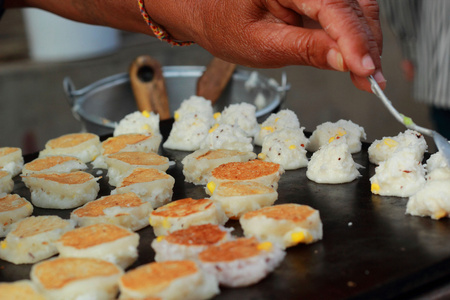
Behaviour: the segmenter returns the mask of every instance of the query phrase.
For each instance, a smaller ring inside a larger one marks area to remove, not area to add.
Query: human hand
[[[375,0],[230,0],[223,1],[216,0],[168,0],[164,1],[145,1],[151,17],[177,39],[194,41],[214,55],[225,60],[250,67],[272,68],[290,65],[307,65],[322,69],[331,69],[341,71],[349,71],[354,85],[362,90],[371,91],[366,76],[373,75],[383,89],[386,85],[381,70],[382,34],[378,16],[379,10]]]

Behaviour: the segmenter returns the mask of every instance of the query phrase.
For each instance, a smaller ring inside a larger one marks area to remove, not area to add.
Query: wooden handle
[[[136,58],[131,65],[129,72],[131,85],[135,98],[137,106],[140,111],[152,111],[159,114],[161,120],[171,119],[169,102],[165,86],[165,83],[160,63],[148,56],[143,55]]]
[[[205,98],[212,101],[213,105],[217,101],[230,79],[236,67],[236,65],[222,60],[218,58],[214,57],[212,61],[208,65],[205,71],[199,79],[197,83],[197,90],[196,94]]]

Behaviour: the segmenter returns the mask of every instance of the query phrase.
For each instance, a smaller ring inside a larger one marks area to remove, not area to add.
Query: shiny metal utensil
[[[371,88],[373,92],[378,98],[382,100],[383,104],[387,107],[390,112],[397,120],[408,128],[419,132],[425,135],[432,137],[438,149],[442,154],[446,160],[448,165],[450,166],[450,145],[447,139],[434,130],[429,129],[416,125],[411,118],[404,115],[398,112],[393,106],[390,100],[386,96],[382,90],[372,76],[369,76],[368,79],[371,84]]]

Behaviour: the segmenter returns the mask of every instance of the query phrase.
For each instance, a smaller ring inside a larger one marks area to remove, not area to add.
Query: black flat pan
[[[363,144],[363,150],[354,156],[355,161],[365,167],[361,171],[362,177],[350,183],[335,185],[316,184],[305,177],[306,168],[286,172],[281,178],[278,189],[279,195],[278,203],[297,203],[309,205],[319,210],[323,224],[324,236],[323,240],[311,245],[301,245],[287,249],[286,258],[280,266],[264,280],[253,286],[235,289],[221,288],[221,294],[214,299],[384,299],[402,297],[443,279],[450,274],[450,224],[448,219],[437,221],[427,218],[413,217],[405,214],[407,198],[383,197],[371,194],[369,178],[374,174],[374,165],[369,164],[367,152],[368,144]],[[184,182],[181,160],[188,152],[161,150],[160,154],[177,163],[167,171],[176,179],[173,199],[206,197],[203,187]],[[0,281],[12,281],[29,278],[30,265],[15,265],[0,260]],[[150,246],[154,235],[151,228],[147,227],[140,231],[139,259],[131,268],[153,261],[154,253]],[[34,215],[55,214],[68,219],[71,210],[52,210],[35,208]],[[15,192],[30,200],[30,193],[20,180],[16,177]],[[106,178],[101,178],[100,196],[109,194],[111,188],[107,183]],[[166,138],[173,123],[169,120],[161,123],[161,131]],[[235,228],[235,235],[242,235],[238,221],[230,221],[227,225]],[[28,161],[37,156],[26,156]],[[95,176],[97,170],[90,170]]]

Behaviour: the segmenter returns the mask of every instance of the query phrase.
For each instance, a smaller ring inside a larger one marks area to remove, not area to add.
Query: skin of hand
[[[274,68],[292,65],[305,65],[328,70],[348,71],[355,87],[370,92],[370,85],[366,77],[372,74],[383,89],[386,83],[381,70],[382,34],[379,19],[379,10],[376,0],[182,0],[145,0],[146,9],[153,20],[164,28],[176,39],[184,41],[194,41],[212,54],[227,61],[250,67],[267,68]],[[136,0],[72,0],[68,1],[52,0],[5,0],[6,6],[32,6],[48,10],[64,17],[87,23],[105,25],[125,30],[151,34],[150,30],[140,16]]]

